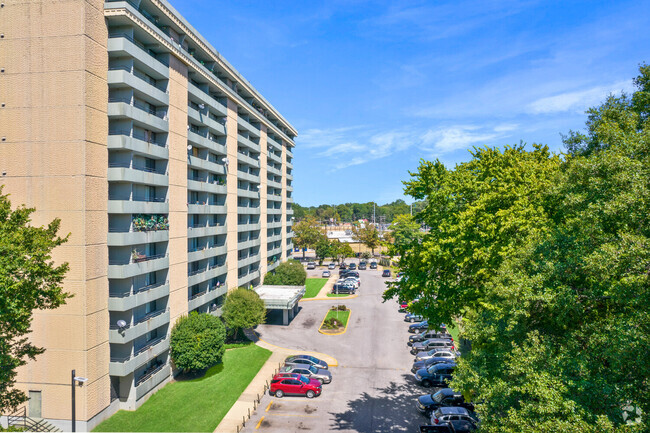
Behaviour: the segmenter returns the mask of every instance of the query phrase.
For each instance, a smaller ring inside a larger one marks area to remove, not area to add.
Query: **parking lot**
[[[325,353],[337,359],[338,366],[329,368],[333,376],[332,383],[323,385],[322,395],[316,398],[292,397],[275,398],[266,394],[243,431],[286,432],[312,431],[317,432],[335,431],[346,432],[415,432],[426,420],[415,408],[416,397],[428,391],[414,383],[410,370],[413,359],[406,345],[408,338],[408,326],[394,301],[382,303],[381,295],[386,285],[380,269],[360,271],[361,286],[355,299],[302,301],[300,311],[289,326],[275,325],[264,325],[257,328],[262,339],[277,346],[294,349],[296,353],[311,351]],[[332,336],[320,334],[318,328],[328,309],[339,303],[351,308],[350,322],[346,333]],[[321,270],[309,271],[309,276],[321,276]]]

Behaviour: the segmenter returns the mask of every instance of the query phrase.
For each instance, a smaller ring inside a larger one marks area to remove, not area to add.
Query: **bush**
[[[300,286],[304,285],[306,280],[307,274],[303,266],[300,262],[294,260],[290,260],[280,264],[272,273],[268,273],[265,275],[264,282],[265,285],[277,285]]]
[[[170,341],[171,347],[171,358],[177,368],[183,371],[193,371],[206,369],[221,362],[225,350],[224,346],[225,340],[225,328],[220,318],[207,314],[200,314],[193,312],[188,316],[181,316],[172,328]]]
[[[330,309],[333,311],[346,311],[347,309],[348,308],[344,305],[337,305],[339,306],[334,306]]]
[[[233,331],[233,335],[237,335],[240,330],[254,327],[264,322],[266,318],[266,308],[264,302],[255,291],[243,288],[239,288],[229,293],[224,304],[222,317],[229,329]]]
[[[327,329],[337,329],[343,326],[343,323],[339,320],[333,317],[332,318],[325,319],[323,323],[322,328]]]

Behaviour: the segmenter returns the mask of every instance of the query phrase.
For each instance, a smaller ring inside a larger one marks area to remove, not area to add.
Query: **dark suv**
[[[454,369],[455,369],[456,365],[455,363],[443,363],[433,365],[427,369],[422,369],[417,371],[414,376],[416,381],[423,386],[427,387],[432,386],[446,386],[451,381]]]
[[[371,262],[370,265],[370,269],[377,269],[377,263],[375,262]]]
[[[453,338],[449,334],[432,330],[426,332],[409,336],[409,340],[408,345],[410,346],[414,343],[424,341],[424,340],[437,338],[448,339],[453,342]]]
[[[419,397],[417,401],[417,409],[426,416],[429,417],[432,411],[444,406],[452,406],[463,407],[472,413],[474,410],[474,404],[466,402],[460,392],[457,392],[450,388],[444,388],[434,393],[424,395]]]
[[[430,339],[419,342],[413,343],[411,347],[411,354],[416,355],[420,352],[427,351],[432,349],[436,349],[455,350],[453,342],[451,340],[445,339],[435,338],[437,339]]]

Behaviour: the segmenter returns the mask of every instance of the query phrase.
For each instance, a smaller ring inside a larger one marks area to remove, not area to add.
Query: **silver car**
[[[431,358],[447,358],[450,360],[454,360],[457,356],[455,351],[447,350],[432,349],[425,352],[421,352],[417,354],[415,360],[418,361],[422,361]]]
[[[286,365],[280,369],[280,373],[297,373],[309,378],[318,380],[324,384],[330,383],[332,380],[332,375],[330,371],[318,368],[311,365],[305,364],[289,364],[291,365]]]

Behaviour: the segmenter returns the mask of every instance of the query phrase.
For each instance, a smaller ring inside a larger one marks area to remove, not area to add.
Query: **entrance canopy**
[[[267,310],[283,310],[283,324],[288,325],[289,321],[298,313],[298,302],[303,296],[305,292],[305,286],[278,286],[264,285],[254,289],[264,302]]]

